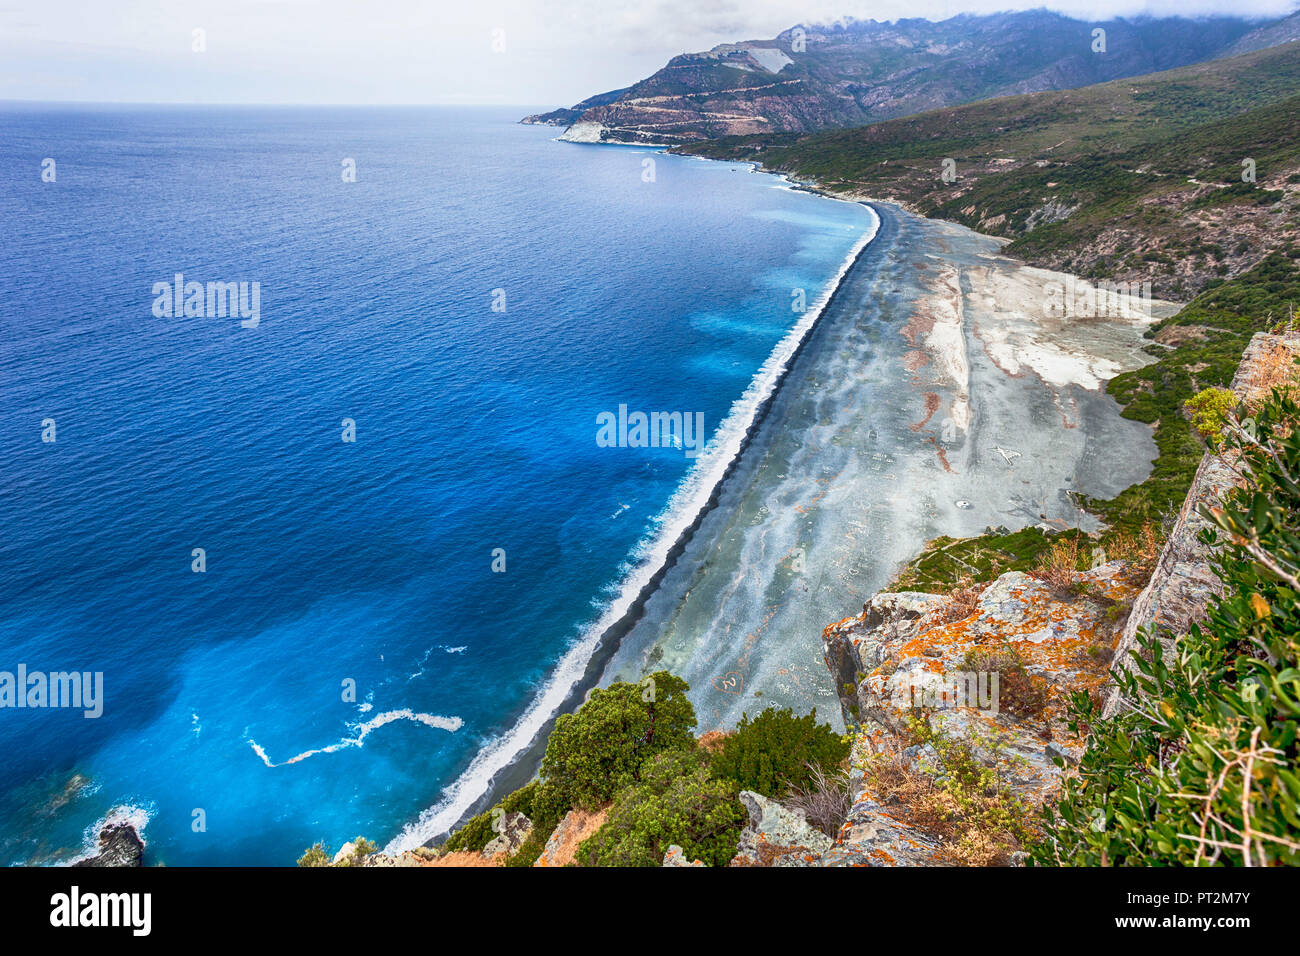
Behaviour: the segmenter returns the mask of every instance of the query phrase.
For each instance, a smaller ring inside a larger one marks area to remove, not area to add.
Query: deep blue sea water
[[[0,709],[0,861],[47,862],[80,854],[109,811],[123,807],[142,823],[151,861],[178,864],[288,864],[317,839],[334,846],[361,833],[384,845],[440,800],[409,840],[428,836],[481,792],[501,747],[570,651],[610,605],[693,466],[679,448],[599,448],[595,416],[618,409],[701,412],[712,435],[796,321],[790,290],[822,294],[874,220],[868,209],[803,194],[745,168],[634,149],[555,143],[556,129],[515,125],[520,109],[386,109],[63,107],[0,105],[0,669],[102,671],[105,713],[96,720],[68,710]],[[260,325],[250,330],[231,317],[155,317],[153,287],[181,272],[188,280],[260,282]],[[355,159],[356,182],[342,182],[342,159]],[[41,181],[44,158],[55,159],[56,182]],[[206,572],[192,571],[193,549],[205,549]],[[356,421],[356,442],[342,441],[344,418]],[[56,441],[42,442],[43,420],[54,419]],[[505,550],[506,572],[491,569],[496,548]]]

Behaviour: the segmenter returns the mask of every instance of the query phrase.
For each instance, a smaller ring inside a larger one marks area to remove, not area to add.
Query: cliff
[[[1039,578],[1015,570],[959,594],[881,593],[868,602],[860,615],[829,625],[823,635],[824,658],[839,688],[846,723],[857,726],[852,761],[852,810],[826,865],[921,865],[937,863],[1008,863],[1019,848],[1015,829],[1026,822],[1029,808],[1058,787],[1062,766],[1077,762],[1084,743],[1067,725],[1065,706],[1072,693],[1100,694],[1119,634],[1118,627],[1141,587],[1140,575],[1130,564],[1116,561],[1086,571]],[[990,826],[954,829],[944,821],[944,807],[968,799],[988,801]],[[959,779],[977,767],[991,775],[973,787]],[[993,826],[991,818],[1006,814],[1007,822]]]
[[[1213,526],[1205,511],[1218,506],[1226,493],[1239,483],[1232,461],[1211,451],[1204,456],[1164,546],[1149,583],[1137,599],[1116,648],[1117,666],[1131,668],[1140,630],[1152,629],[1169,652],[1174,651],[1177,637],[1205,619],[1206,607],[1212,597],[1222,594],[1222,586],[1210,566],[1211,548],[1199,539],[1201,532]],[[1252,337],[1230,388],[1247,409],[1256,406],[1280,380],[1279,374],[1289,374],[1300,351],[1300,334],[1273,335],[1261,332]],[[1103,716],[1113,716],[1124,703],[1113,684],[1107,694]]]

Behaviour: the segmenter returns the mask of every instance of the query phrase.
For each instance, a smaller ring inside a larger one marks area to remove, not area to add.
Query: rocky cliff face
[[[1223,55],[1236,41],[1267,45],[1285,39],[1286,29],[1265,30],[1242,18],[1134,20],[1088,23],[1041,10],[985,16],[963,15],[939,22],[911,18],[894,22],[849,21],[831,26],[795,27],[772,39],[720,45],[706,52],[677,56],[657,73],[627,88],[593,97],[568,109],[525,118],[525,122],[571,125],[563,139],[585,142],[679,144],[734,135],[807,132],[826,128],[855,126],[991,97],[1072,88],[1166,69]],[[1095,51],[1093,29],[1105,30],[1105,51]]]
[[[1223,589],[1210,564],[1211,548],[1197,538],[1211,524],[1201,511],[1215,507],[1238,482],[1231,462],[1213,452],[1205,454],[1149,582],[1136,601],[1116,650],[1118,667],[1130,667],[1140,629],[1154,629],[1167,650],[1173,652],[1177,636],[1204,619],[1208,602]],[[1258,403],[1279,380],[1278,371],[1290,373],[1300,352],[1300,333],[1273,335],[1259,333],[1252,338],[1233,381],[1231,390],[1249,407]],[[1107,693],[1103,716],[1113,716],[1124,703],[1113,686]]]

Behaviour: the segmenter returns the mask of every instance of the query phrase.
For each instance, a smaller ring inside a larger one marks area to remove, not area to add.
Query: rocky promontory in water
[[[133,825],[129,823],[110,823],[101,829],[98,839],[98,852],[94,855],[73,863],[74,867],[138,867],[144,865],[144,856],[145,844]]]

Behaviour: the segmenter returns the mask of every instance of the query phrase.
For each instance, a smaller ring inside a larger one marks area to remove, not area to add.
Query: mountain
[[[1300,39],[1300,11],[1282,19],[1270,22],[1250,32],[1228,47],[1224,55],[1235,55],[1279,45]]]
[[[627,92],[627,87],[592,96],[570,108],[561,108],[542,114],[537,114],[526,117],[520,121],[525,124],[568,126],[578,121],[584,112],[595,107],[608,105],[616,101]]]
[[[659,72],[627,88],[594,96],[572,107],[525,118],[524,122],[570,126],[562,138],[585,142],[680,144],[732,135],[786,133],[855,126],[993,97],[1072,88],[1164,70],[1286,41],[1300,32],[1298,16],[1263,24],[1237,17],[1138,19],[1090,23],[1043,10],[977,16],[964,14],[937,23],[920,18],[886,22],[852,20],[829,26],[795,27],[772,39],[720,45],[707,52],[676,56]],[[1104,30],[1104,51],[1097,50],[1096,30]]]
[[[1077,90],[1044,92],[967,104],[856,128],[807,134],[739,137],[682,146],[680,151],[722,159],[753,162],[846,196],[895,200],[925,215],[954,221],[1011,240],[1006,251],[1028,262],[1096,279],[1151,282],[1158,296],[1184,301],[1218,280],[1238,276],[1300,235],[1300,64],[1300,42]],[[1243,181],[1247,159],[1255,181]],[[949,159],[952,176],[941,175]]]

